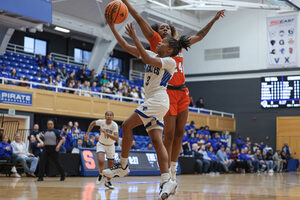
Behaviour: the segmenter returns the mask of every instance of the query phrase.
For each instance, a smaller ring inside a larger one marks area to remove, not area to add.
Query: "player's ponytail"
[[[188,49],[190,46],[190,38],[186,36],[181,36],[179,40],[177,40],[173,38],[169,38],[169,47],[174,49],[173,50],[173,51],[171,55],[169,56],[174,57],[181,51],[182,47],[183,48],[188,51]]]

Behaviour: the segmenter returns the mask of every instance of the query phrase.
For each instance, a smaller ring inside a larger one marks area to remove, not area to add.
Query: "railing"
[[[20,54],[27,55],[35,57],[37,54],[33,53],[25,52],[24,50],[24,46],[13,44],[9,43],[6,49],[6,51],[12,52]]]
[[[19,83],[23,83],[28,84],[28,87],[32,89],[34,89],[34,86],[40,86],[46,88],[50,88],[54,89],[54,92],[68,91],[72,91],[80,96],[88,96],[95,97],[103,99],[110,97],[115,100],[122,101],[126,101],[140,104],[144,102],[144,100],[130,97],[126,97],[113,94],[103,93],[88,91],[80,89],[76,89],[67,87],[57,86],[28,81],[23,81],[15,79],[12,79],[1,77],[0,78],[2,85],[6,84],[10,82]],[[50,89],[46,89],[44,90],[48,90]]]
[[[33,82],[27,81],[23,81],[19,80],[0,77],[0,79],[2,83],[2,85],[7,84],[10,82],[20,83],[24,83],[28,84],[28,87],[32,89],[35,88],[32,86],[40,86],[45,88],[45,90],[50,90],[47,88],[53,88],[55,92],[69,91],[73,91],[74,93],[79,95],[82,96],[87,96],[104,99],[111,98],[114,100],[120,101],[124,101],[134,103],[141,104],[145,101],[142,99],[134,98],[130,97],[126,97],[113,94],[103,93],[88,91],[80,89],[68,88],[69,87],[54,86],[52,85]],[[216,115],[224,117],[229,117],[234,118],[234,114],[233,113],[229,113],[212,110],[205,109],[201,108],[195,108],[191,107],[188,109],[192,112],[193,112],[212,115]]]

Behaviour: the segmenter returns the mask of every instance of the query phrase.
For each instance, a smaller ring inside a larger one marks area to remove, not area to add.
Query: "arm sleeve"
[[[162,39],[160,35],[156,32],[154,32],[153,36],[149,39],[148,40],[148,41],[150,45],[150,50],[154,52],[156,52],[156,48],[160,41],[161,43]]]
[[[12,143],[11,144],[13,151],[13,153],[16,154],[20,153],[20,152],[16,147],[14,142]]]
[[[101,125],[103,121],[104,120],[98,119],[100,120],[96,120],[96,124],[97,126],[101,126]]]
[[[161,58],[162,68],[163,69],[164,69],[170,72],[171,73],[173,73],[175,71],[176,67],[176,62],[173,58],[169,57],[164,57],[166,58]]]

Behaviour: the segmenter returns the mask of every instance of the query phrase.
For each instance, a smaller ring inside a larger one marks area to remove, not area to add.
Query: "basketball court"
[[[0,188],[1,198],[9,200],[18,199],[28,200],[35,199],[51,200],[54,199],[59,200],[70,199],[93,200],[91,199],[106,200],[128,199],[132,200],[139,199],[145,199],[150,200],[158,198],[160,179],[158,176],[152,177],[130,177],[114,179],[113,184],[117,187],[113,190],[108,190],[104,187],[99,186],[95,184],[95,178],[85,178],[87,177],[78,178],[68,177],[65,182],[58,182],[56,178],[46,178],[43,183],[38,182],[34,179],[30,178],[25,179],[5,178],[1,177],[0,182]],[[178,176],[178,180],[180,187],[175,196],[172,196],[168,199],[181,200],[183,199],[188,200],[238,200],[242,199],[247,200],[253,199],[254,200],[296,200],[300,199],[300,185],[298,173],[288,173],[284,174],[275,174],[272,176],[265,174],[258,175],[252,174],[240,175],[242,174],[216,175],[184,175]]]

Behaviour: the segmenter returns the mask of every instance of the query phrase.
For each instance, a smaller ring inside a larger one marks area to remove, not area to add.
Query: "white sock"
[[[170,165],[170,167],[172,171],[176,171],[177,167],[177,162],[173,162],[173,160]]]
[[[125,168],[128,163],[128,158],[125,158],[121,157],[120,161],[122,168]]]
[[[165,173],[161,174],[161,179],[162,183],[167,182],[170,178],[170,174],[168,173]]]

